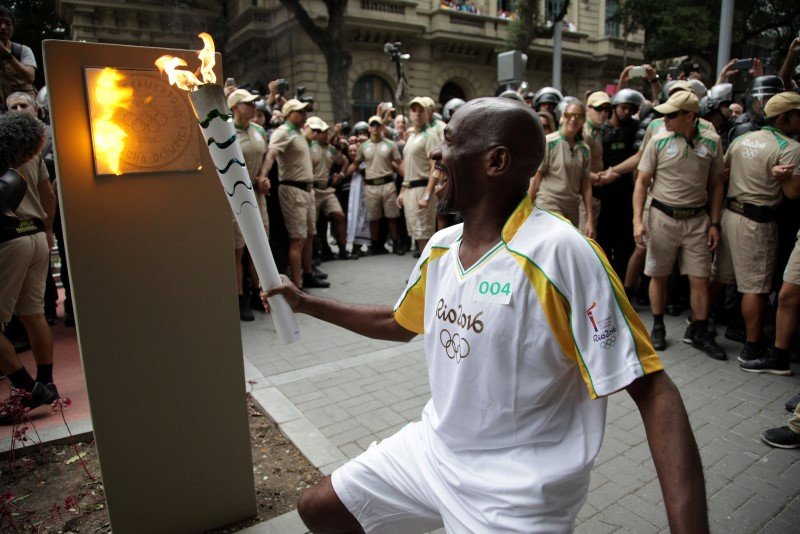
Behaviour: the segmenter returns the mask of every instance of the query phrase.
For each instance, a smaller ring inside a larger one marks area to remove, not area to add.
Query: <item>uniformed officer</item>
[[[578,138],[585,121],[585,108],[581,102],[575,102],[568,105],[563,114],[560,130],[545,137],[545,153],[543,161],[531,181],[529,193],[538,208],[558,213],[570,220],[574,226],[579,227],[579,205],[583,203],[587,215],[583,233],[590,238],[594,237],[592,194],[590,175],[591,153],[588,145]]]
[[[563,95],[558,89],[551,87],[543,87],[534,94],[533,107],[535,111],[546,111],[552,114],[558,105],[563,99]]]
[[[232,112],[237,139],[242,149],[246,167],[251,181],[257,188],[255,195],[265,230],[269,235],[269,220],[267,212],[265,195],[269,194],[270,183],[267,175],[268,169],[263,169],[262,163],[267,150],[267,140],[265,130],[253,121],[255,114],[255,101],[260,99],[260,96],[243,89],[236,89],[227,98],[228,105]],[[236,274],[239,299],[240,319],[244,321],[254,321],[254,316],[250,308],[250,295],[245,294],[242,260],[244,254],[245,242],[235,217],[232,216],[234,235]],[[249,292],[258,296],[259,288],[258,278],[254,268],[249,269],[253,286]],[[254,302],[255,306],[261,303],[258,297]]]
[[[602,128],[608,119],[612,109],[610,97],[604,91],[598,91],[589,95],[586,102],[586,119],[582,132],[582,140],[589,147],[591,155],[590,172],[590,180],[592,184],[598,184],[599,173],[604,170],[603,159],[603,143]],[[601,209],[600,190],[593,187],[592,192],[593,218],[593,225],[596,230]],[[581,202],[580,207],[580,229],[585,226],[586,211]]]
[[[689,277],[694,321],[685,335],[692,344],[714,359],[726,359],[725,353],[716,343],[707,328],[710,304],[709,280],[711,267],[711,252],[717,248],[720,237],[720,215],[723,197],[723,163],[720,137],[711,130],[701,131],[698,126],[699,100],[694,94],[687,91],[680,91],[655,109],[664,115],[667,132],[653,137],[642,155],[633,200],[634,240],[647,246],[645,273],[651,277],[649,293],[654,321],[651,337],[656,348],[662,351],[666,346],[663,317],[666,300],[667,280],[677,256],[680,258],[680,271]],[[652,182],[653,187],[651,192],[652,198],[647,229],[642,217],[647,191]],[[706,209],[707,204],[710,209],[710,221]]]
[[[430,114],[423,97],[416,97],[409,103],[409,118],[414,131],[408,138],[403,153],[403,181],[401,194],[398,198],[398,204],[404,208],[407,227],[410,237],[416,241],[418,249],[413,256],[418,257],[430,238],[435,232],[436,211],[435,202],[431,200],[435,183],[432,160],[429,159],[429,154],[442,141],[438,131],[429,124]]]
[[[311,117],[305,125],[315,134],[315,138],[309,146],[314,176],[314,190],[317,219],[328,218],[333,222],[335,236],[339,250],[337,255],[338,259],[358,259],[358,256],[351,255],[346,248],[346,219],[340,203],[336,195],[335,187],[341,179],[340,175],[330,176],[330,172],[334,163],[344,166],[348,165],[346,157],[329,143],[330,128],[328,124],[318,117]],[[325,241],[327,238],[327,222],[319,239]]]
[[[431,98],[426,96],[424,97],[420,97],[427,109],[429,115],[428,122],[429,120],[429,125],[435,129],[440,137],[443,137],[443,133],[446,126],[445,122],[435,116],[436,108],[435,101]]]
[[[725,155],[725,167],[730,169],[730,182],[722,218],[722,239],[716,263],[715,281],[724,284],[736,283],[739,292],[743,294],[741,309],[745,321],[747,340],[739,357],[740,367],[745,371],[787,375],[791,374],[788,357],[785,353],[776,358],[774,351],[766,355],[760,341],[767,296],[771,291],[777,251],[777,206],[781,203],[783,194],[790,198],[800,197],[800,144],[789,137],[800,133],[800,94],[785,92],[772,97],[765,107],[765,119],[767,123],[760,131],[750,132],[736,138]]]
[[[300,287],[329,287],[329,283],[315,277],[312,270],[311,260],[313,237],[316,233],[316,208],[313,189],[314,180],[309,145],[301,131],[306,119],[306,115],[309,104],[295,99],[291,99],[284,104],[282,111],[285,122],[274,131],[270,139],[268,151],[264,162],[265,176],[276,160],[278,164],[279,180],[278,196],[290,240],[289,251],[289,262],[291,269],[293,282]]]
[[[373,245],[373,254],[382,252],[374,245],[379,242],[380,220],[385,216],[388,221],[389,233],[393,242],[394,252],[400,256],[404,253],[403,248],[399,246],[398,221],[400,214],[397,202],[397,191],[394,180],[394,172],[399,171],[402,161],[398,147],[396,143],[384,137],[381,117],[376,115],[369,118],[369,130],[370,138],[359,146],[356,158],[350,165],[345,174],[349,177],[358,169],[362,162],[366,162],[364,195],[366,207],[366,217],[370,227],[370,233]]]

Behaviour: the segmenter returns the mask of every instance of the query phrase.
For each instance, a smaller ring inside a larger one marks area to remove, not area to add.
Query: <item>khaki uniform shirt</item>
[[[652,120],[648,125],[640,147],[638,152],[643,152],[651,138],[656,135],[661,134],[667,131],[664,122],[664,118],[660,117]],[[716,133],[714,126],[707,120],[700,118],[698,120],[698,129],[700,132],[709,131]]]
[[[709,130],[702,131],[698,130],[691,147],[683,135],[672,132],[666,132],[655,136],[645,149],[637,170],[653,175],[653,182],[651,191],[652,197],[667,205],[678,207],[700,207],[707,203],[707,191],[710,177],[721,174],[724,168],[720,136]]]
[[[542,180],[536,196],[536,205],[546,209],[552,209],[557,206],[563,209],[570,208],[577,208],[581,202],[581,180],[590,172],[591,154],[590,148],[583,141],[576,141],[574,148],[570,148],[569,143],[559,130],[546,136],[545,151],[544,157],[538,171],[542,172]]]
[[[46,166],[44,162],[41,150],[37,155],[23,165],[16,169],[24,178],[27,183],[27,190],[19,206],[12,212],[21,220],[39,219],[44,222],[47,220],[47,215],[41,204],[38,188],[38,184],[49,180],[49,174]]]
[[[446,123],[443,121],[438,119],[434,119],[430,125],[437,133],[440,139],[444,139],[444,130],[446,127]]]
[[[274,131],[270,139],[269,147],[278,151],[277,161],[280,181],[292,181],[313,183],[313,171],[308,142],[297,127],[288,122],[286,122]]]
[[[323,145],[314,140],[309,146],[313,171],[315,189],[327,192],[332,192],[336,189],[332,187],[328,187],[330,170],[337,156],[337,151],[329,144]]]
[[[440,138],[437,132],[433,128],[427,127],[411,135],[406,142],[403,154],[403,159],[405,172],[403,184],[407,186],[411,181],[420,180],[429,178],[430,170],[430,162],[428,155],[440,142]]]
[[[366,179],[374,179],[384,177],[393,173],[392,162],[401,159],[399,150],[396,143],[387,139],[383,139],[377,143],[368,140],[359,146],[359,157],[367,164],[366,171]]]
[[[762,130],[748,133],[738,137],[733,141],[724,157],[725,167],[730,169],[730,179],[728,197],[734,197],[740,202],[772,207],[777,206],[782,201],[782,191],[781,184],[772,174],[772,166],[795,164],[794,175],[800,175],[800,143],[789,138],[779,130],[770,126],[765,126]]]
[[[591,156],[590,171],[596,173],[604,170],[603,161],[603,148],[602,125],[594,125],[587,119],[584,124],[583,129],[583,141],[590,147]]]

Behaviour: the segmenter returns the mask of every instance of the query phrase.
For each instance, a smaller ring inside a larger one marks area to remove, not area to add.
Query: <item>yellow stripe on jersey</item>
[[[551,329],[564,354],[578,364],[580,371],[593,399],[598,397],[588,369],[578,348],[572,333],[569,302],[535,262],[523,254],[508,248],[509,251],[520,264],[535,290]]]
[[[507,244],[514,236],[519,229],[525,222],[533,211],[533,202],[527,193],[520,202],[512,214],[506,222],[501,232],[502,241]]]
[[[394,310],[394,317],[398,324],[409,330],[418,334],[424,334],[424,323],[425,291],[428,265],[432,262],[444,256],[450,249],[446,247],[439,247],[433,246],[428,257],[424,260],[420,266],[420,273],[417,279],[413,284],[409,284],[400,302]]]
[[[600,260],[611,284],[616,301],[624,316],[629,330],[633,339],[636,355],[645,375],[656,371],[663,370],[663,365],[656,353],[646,329],[640,318],[633,308],[624,292],[624,288],[616,273],[610,265],[605,254],[600,246],[593,239],[586,239]]]

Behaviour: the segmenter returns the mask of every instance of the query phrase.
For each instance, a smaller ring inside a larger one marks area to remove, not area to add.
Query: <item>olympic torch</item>
[[[187,64],[180,57],[162,56],[155,62],[159,69],[167,74],[171,84],[188,91],[192,106],[224,190],[250,253],[263,288],[278,286],[281,282],[261,218],[252,183],[246,168],[242,150],[237,138],[222,86],[216,84],[216,76],[213,71],[214,61],[214,44],[210,35],[202,33],[198,36],[204,41],[205,47],[197,53],[201,60],[202,83],[193,72],[177,68]],[[275,296],[268,299],[279,340],[286,345],[299,340],[300,332],[296,319],[287,301],[281,296]]]

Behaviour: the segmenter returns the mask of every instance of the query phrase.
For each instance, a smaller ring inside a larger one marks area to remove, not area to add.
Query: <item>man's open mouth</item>
[[[436,181],[434,192],[438,193],[443,189],[447,183],[449,179],[449,175],[444,167],[437,164],[434,168],[433,175]]]

